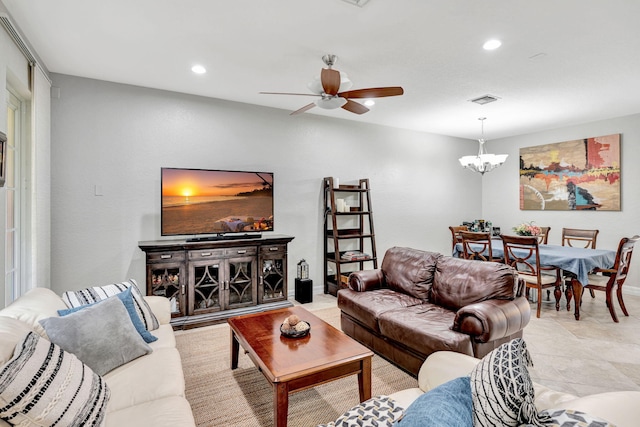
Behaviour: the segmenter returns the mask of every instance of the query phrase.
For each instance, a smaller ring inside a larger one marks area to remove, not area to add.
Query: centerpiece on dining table
[[[525,222],[513,227],[513,231],[520,236],[536,236],[540,235],[542,231],[540,226],[535,225],[533,221],[530,222]]]

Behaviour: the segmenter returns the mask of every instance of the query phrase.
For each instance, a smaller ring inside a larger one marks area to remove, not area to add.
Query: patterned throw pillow
[[[591,416],[585,413],[579,411],[563,409],[551,409],[542,411],[541,414],[545,414],[551,417],[551,421],[545,423],[545,427],[617,427],[614,425],[605,420]],[[524,425],[521,427],[532,427],[529,423],[528,425]]]
[[[65,352],[58,346],[51,343],[34,332],[30,332],[16,347],[13,358],[0,368],[0,418],[13,425],[30,426],[56,425],[61,426],[98,426],[103,422],[110,393],[105,381],[70,353]]]
[[[134,279],[129,279],[128,281],[120,283],[93,287],[77,291],[68,291],[63,294],[62,298],[69,308],[77,307],[97,302],[108,298],[126,290],[126,289],[131,288],[136,310],[146,329],[150,331],[157,329],[159,326],[157,319],[144,299]]]
[[[470,374],[475,427],[516,426],[529,423],[534,426],[541,426],[550,420],[550,416],[543,414],[539,415],[534,404],[534,389],[526,366],[533,366],[530,356],[525,343],[520,337],[502,345],[485,356]]]
[[[377,396],[363,402],[347,411],[334,422],[317,426],[321,427],[391,427],[395,421],[399,419],[403,413],[404,409],[397,404],[393,399],[387,396]]]

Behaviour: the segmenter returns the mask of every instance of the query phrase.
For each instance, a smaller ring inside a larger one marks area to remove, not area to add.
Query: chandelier
[[[496,168],[504,163],[508,156],[507,154],[502,154],[496,155],[487,153],[484,146],[485,142],[484,137],[484,121],[487,117],[482,117],[477,120],[481,120],[481,132],[482,138],[478,140],[479,142],[479,150],[477,156],[464,156],[459,159],[460,164],[464,167],[470,169],[483,175],[486,172],[488,172]]]

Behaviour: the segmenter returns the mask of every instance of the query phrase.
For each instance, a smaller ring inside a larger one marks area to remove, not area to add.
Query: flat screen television
[[[273,173],[240,171],[173,168],[161,168],[161,236],[176,235],[193,236],[193,240],[245,236],[259,236],[262,231],[273,231],[274,224]]]

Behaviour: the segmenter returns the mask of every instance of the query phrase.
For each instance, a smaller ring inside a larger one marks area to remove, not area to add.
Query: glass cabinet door
[[[193,314],[217,311],[222,308],[221,301],[221,295],[224,285],[221,266],[223,262],[221,259],[219,262],[195,262],[190,265],[190,281],[192,284],[189,289],[190,293],[190,300],[192,303]]]
[[[261,259],[260,296],[259,303],[265,303],[275,301],[283,300],[287,298],[286,274],[287,274],[286,259],[286,253],[282,247],[278,245],[273,247],[263,248]]]
[[[227,287],[228,295],[228,307],[232,308],[244,306],[254,305],[256,300],[255,273],[255,258],[250,257],[242,258],[228,260],[229,266],[229,275]]]
[[[168,265],[159,264],[157,265],[148,265],[151,288],[150,295],[162,296],[170,299],[172,317],[176,317],[185,314],[184,309],[184,300],[182,291],[184,287],[181,281],[185,280],[181,271],[181,264],[176,265],[166,264]]]

